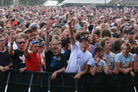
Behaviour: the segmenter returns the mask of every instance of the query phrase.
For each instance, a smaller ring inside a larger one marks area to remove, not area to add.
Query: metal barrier
[[[51,80],[51,74],[53,73],[40,72],[26,71],[22,73],[21,73],[17,70],[11,70],[9,71],[4,73],[0,72],[0,92],[137,92],[138,86],[138,73],[136,73],[136,77],[131,77],[131,74],[125,75],[121,73],[117,75],[106,75],[102,73],[98,73],[94,76],[90,75],[89,73],[84,75],[79,79],[74,79],[72,78],[76,75],[72,73],[66,74],[68,73],[59,74],[55,80]]]

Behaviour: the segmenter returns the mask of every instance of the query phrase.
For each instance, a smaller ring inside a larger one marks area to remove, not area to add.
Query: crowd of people
[[[21,72],[27,71],[52,72],[51,79],[56,79],[57,74],[65,72],[66,73],[77,73],[74,77],[74,79],[79,79],[83,75],[89,72],[94,76],[98,72],[103,72],[108,75],[118,74],[120,72],[127,74],[129,73],[133,76],[135,76],[135,72],[138,72],[138,13],[138,9],[134,7],[123,7],[123,9],[115,8],[107,8],[85,7],[87,6],[79,7],[46,7],[42,6],[28,7],[23,6],[13,7],[4,6],[0,8],[0,71],[4,72],[8,71],[10,68],[17,69]]]

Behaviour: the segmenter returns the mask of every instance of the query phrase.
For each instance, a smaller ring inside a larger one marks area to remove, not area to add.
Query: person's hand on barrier
[[[109,70],[109,75],[112,75],[113,73],[113,71],[111,70]]]
[[[127,69],[122,73],[127,74],[129,73],[129,69]]]
[[[5,72],[10,69],[8,66],[4,66],[6,67],[1,67],[1,71],[4,72]]]
[[[75,79],[80,79],[81,75],[80,74],[76,74],[74,78]]]
[[[51,79],[54,80],[56,78],[57,74],[57,72],[55,72],[51,75]]]
[[[27,69],[25,68],[20,68],[19,71],[21,72],[23,72]]]
[[[130,71],[131,76],[134,77],[135,77],[135,73],[132,71]]]
[[[117,75],[119,72],[117,70],[113,70],[114,75]]]

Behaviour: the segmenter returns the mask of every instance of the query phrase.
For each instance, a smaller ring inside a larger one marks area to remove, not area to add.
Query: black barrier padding
[[[79,80],[78,78],[77,84],[74,83],[76,83],[74,78],[75,74],[68,74],[64,73],[59,75],[58,75],[56,79],[55,80],[51,80],[50,88],[50,92],[75,92],[75,85],[77,85],[77,92],[134,92],[134,86],[135,84],[137,90],[138,86],[138,73],[136,73],[136,77],[133,78],[134,82],[133,84],[132,79],[131,74],[125,75],[121,73],[117,75],[106,75],[102,73],[96,73],[95,77],[89,74],[83,75]],[[31,88],[31,92],[48,92],[48,79],[49,74],[51,75],[51,73],[45,73],[33,72],[27,72],[21,73],[18,71],[12,71],[11,74],[8,88],[8,92],[28,92],[28,88],[30,83],[31,75],[34,74],[33,82],[32,83]],[[0,73],[0,81],[2,81],[1,77],[2,78],[7,79],[7,77],[8,72],[4,73]],[[5,85],[4,86],[5,82],[0,87],[0,91],[0,92],[4,92],[5,91],[1,91],[1,89],[4,89]],[[4,78],[3,76],[7,75]]]
[[[11,72],[11,74],[8,86],[8,92],[27,92],[28,89],[31,76],[31,74],[27,73],[13,72]]]

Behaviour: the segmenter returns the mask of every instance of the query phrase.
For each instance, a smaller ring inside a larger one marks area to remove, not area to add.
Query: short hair
[[[0,38],[4,37],[1,33],[0,35]]]
[[[112,37],[111,33],[109,29],[103,29],[101,32],[101,36],[102,38],[106,37],[110,37],[111,38]]]
[[[129,48],[131,51],[131,47],[130,43],[124,43],[121,45],[121,49],[123,49],[124,46],[130,47]]]
[[[80,40],[81,36],[81,32],[79,31],[78,31],[75,36],[76,41],[77,40]]]
[[[54,39],[57,40],[59,39],[59,36],[57,35],[53,35],[52,38],[53,41]]]
[[[15,36],[15,42],[18,43],[18,39],[22,39],[24,38],[20,36],[22,35],[18,34]]]
[[[100,44],[103,48],[105,45],[105,41],[110,41],[110,38],[109,37],[105,37],[100,40]]]
[[[136,46],[135,49],[135,53],[138,54],[138,46]]]
[[[87,31],[82,31],[81,34],[81,36],[85,36],[87,34],[91,34]]]
[[[96,47],[95,47],[94,52],[95,56],[97,52],[105,51],[104,50],[102,46],[98,46]]]
[[[123,42],[121,39],[118,39],[114,41],[114,46],[113,47],[114,51],[116,51],[121,50],[121,46]]]
[[[116,27],[112,27],[111,30],[111,32],[116,33],[117,32],[117,28]]]

